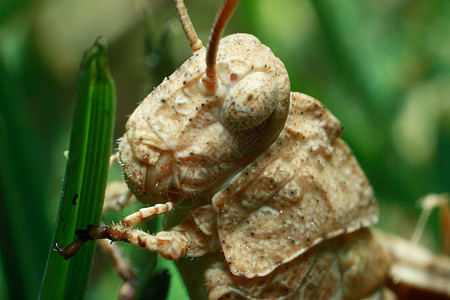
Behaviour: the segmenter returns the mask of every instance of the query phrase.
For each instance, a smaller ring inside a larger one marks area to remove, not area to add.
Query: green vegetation
[[[413,1],[251,0],[242,0],[224,33],[245,32],[254,34],[285,63],[291,78],[291,90],[308,94],[320,100],[338,117],[345,127],[344,138],[350,145],[374,187],[380,202],[380,228],[407,237],[411,236],[420,212],[415,201],[429,193],[449,192],[450,148],[450,41],[447,36],[450,25],[450,2],[445,0]],[[190,55],[190,49],[179,24],[173,4],[170,0],[112,2],[105,0],[43,0],[39,1],[7,1],[0,4],[0,227],[0,299],[34,299],[38,296],[54,231],[66,161],[63,152],[69,150],[75,95],[83,95],[82,79],[77,83],[77,73],[83,52],[102,34],[108,42],[108,61],[117,92],[117,111],[114,132],[115,140],[122,135],[127,117],[144,97]],[[117,293],[121,281],[99,252],[92,269],[86,293],[86,299],[113,299]],[[184,290],[171,263],[163,262],[141,249],[125,246],[125,251],[145,267],[140,277],[149,269],[160,274],[157,280],[163,287],[167,282],[163,270],[168,269],[170,277],[169,299],[178,299],[184,295]],[[200,38],[206,43],[220,1],[193,0],[186,3]],[[433,213],[421,243],[440,252],[440,229],[438,214]],[[89,270],[66,272],[67,265],[76,265],[75,258],[59,269],[64,276],[79,276],[81,288]],[[65,229],[68,237],[56,239],[64,246],[73,239],[74,228],[99,220],[94,218]],[[120,213],[109,213],[103,218],[107,224],[138,208],[137,204]],[[100,176],[91,197],[100,199],[92,213],[101,206]],[[121,179],[120,168],[115,165],[111,170],[109,180]],[[90,162],[85,167],[105,172]],[[62,283],[54,287],[54,291],[67,288]],[[73,191],[63,196],[72,201]],[[83,251],[93,251],[94,243],[88,246]],[[70,174],[66,172],[66,184]]]
[[[88,243],[71,259],[66,261],[53,248],[57,246],[66,246],[74,240],[74,231],[85,228],[89,225],[99,225],[101,216],[109,167],[109,158],[112,151],[112,133],[115,111],[115,92],[114,85],[106,69],[105,62],[106,48],[101,39],[84,55],[81,65],[71,138],[67,164],[55,234],[52,242],[44,279],[40,294],[41,299],[55,299],[82,298],[86,287],[95,249],[95,243]]]

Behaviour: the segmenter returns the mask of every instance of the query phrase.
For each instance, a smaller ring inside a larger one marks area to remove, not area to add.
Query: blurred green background
[[[449,191],[450,176],[450,0],[419,1],[415,0],[242,0],[224,34],[243,32],[254,34],[284,62],[291,78],[291,90],[308,94],[320,100],[341,120],[345,128],[344,138],[350,145],[374,187],[380,203],[380,228],[410,238],[420,212],[415,201],[429,193]],[[109,65],[117,87],[117,109],[115,139],[122,135],[127,117],[144,97],[190,55],[190,49],[177,18],[172,0],[120,0],[59,0],[19,1],[5,0],[0,3],[0,224],[1,261],[0,268],[0,299],[34,299],[38,294],[56,218],[65,166],[64,151],[68,149],[78,69],[83,52],[90,47],[99,35],[105,36],[109,46]],[[86,295],[88,299],[114,299],[121,282],[100,252],[96,257],[89,287]],[[192,0],[186,3],[199,36],[205,44],[220,1]],[[421,243],[436,251],[440,251],[439,214],[433,213]],[[184,293],[177,283],[171,285],[169,297],[175,299]],[[138,207],[134,206],[125,212],[106,216],[107,221],[115,220]],[[111,180],[121,178],[120,169],[116,166],[112,169]],[[176,276],[174,269],[169,266],[171,274]]]

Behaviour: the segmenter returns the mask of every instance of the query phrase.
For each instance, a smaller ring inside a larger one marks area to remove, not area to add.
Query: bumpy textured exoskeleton
[[[219,40],[224,27],[237,4],[237,0],[226,1],[216,20],[207,49],[203,47],[193,28],[183,2],[175,0],[179,16],[194,55],[145,98],[128,120],[125,134],[119,145],[120,160],[128,186],[139,201],[152,205],[124,219],[117,225],[92,227],[79,236],[81,240],[108,238],[114,241],[126,241],[159,253],[166,258],[202,257],[195,261],[180,259],[179,265],[192,295],[215,299],[228,296],[255,298],[360,298],[372,294],[383,282],[388,265],[388,258],[366,228],[377,222],[377,207],[372,188],[346,144],[339,138],[342,133],[342,125],[320,102],[306,95],[290,91],[289,77],[282,62],[254,36],[246,34],[234,34]],[[196,202],[184,218],[169,229],[154,236],[130,227],[156,214],[168,212],[181,201]],[[79,245],[62,251],[68,256],[74,253]]]

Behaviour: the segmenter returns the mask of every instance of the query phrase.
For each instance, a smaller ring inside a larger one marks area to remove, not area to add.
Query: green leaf
[[[115,91],[114,84],[105,66],[105,56],[106,48],[104,43],[100,38],[90,50],[86,52],[82,60],[69,152],[58,217],[56,223],[56,231],[52,242],[43,283],[40,294],[40,299],[79,299],[83,296],[91,267],[95,246],[94,242],[86,243],[74,257],[66,261],[54,250],[56,244],[66,246],[75,239],[75,230],[84,229],[89,225],[98,225],[100,220],[109,167],[109,158],[111,153],[113,128],[115,109]]]

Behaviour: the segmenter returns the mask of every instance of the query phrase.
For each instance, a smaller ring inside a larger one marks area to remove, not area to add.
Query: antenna
[[[208,90],[213,91],[217,88],[218,83],[217,80],[216,70],[215,70],[218,48],[220,38],[225,27],[227,23],[235,9],[239,1],[240,0],[226,0],[224,4],[219,12],[217,16],[213,27],[211,33],[208,44],[206,56],[206,77],[204,76],[201,81]]]
[[[183,0],[175,0],[176,9],[179,16],[179,18],[186,36],[190,43],[190,47],[191,47],[193,53],[203,48],[203,45],[201,41],[198,37],[194,27],[188,14],[187,11],[186,7]]]

